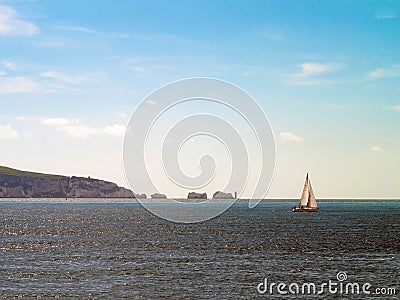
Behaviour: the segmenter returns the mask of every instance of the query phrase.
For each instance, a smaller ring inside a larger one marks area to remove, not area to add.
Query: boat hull
[[[293,207],[292,210],[292,212],[318,212],[319,207]]]

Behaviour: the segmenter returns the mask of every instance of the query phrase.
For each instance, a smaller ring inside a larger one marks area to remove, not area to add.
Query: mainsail
[[[292,212],[317,212],[319,209],[317,203],[311,183],[309,179],[309,175],[307,172],[306,179],[304,185],[303,191],[301,196],[300,203],[298,207],[294,206],[292,208]]]
[[[309,195],[308,200],[307,207],[311,207],[314,208],[318,207],[316,200],[311,184],[310,180],[309,182]]]
[[[309,197],[308,178],[308,172],[307,174],[303,190],[302,195],[300,201],[300,206],[306,206],[308,202]]]

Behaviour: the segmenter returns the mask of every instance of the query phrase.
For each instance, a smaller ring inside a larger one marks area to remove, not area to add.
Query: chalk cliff
[[[234,199],[234,195],[233,197],[232,193],[226,193],[219,191],[218,191],[213,194],[213,199]]]
[[[207,199],[207,194],[205,193],[201,193],[191,192],[189,193],[187,198],[190,199]]]
[[[70,177],[21,171],[4,167],[0,167],[0,197],[5,198],[133,198],[134,194],[130,190],[118,186],[114,183],[97,179],[78,177]]]

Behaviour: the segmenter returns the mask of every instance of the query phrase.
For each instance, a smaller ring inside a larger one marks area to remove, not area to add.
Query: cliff
[[[156,199],[165,199],[168,197],[164,194],[156,193],[154,194],[153,195],[152,193],[151,198]]]
[[[0,198],[133,198],[134,196],[130,190],[118,186],[114,183],[96,179],[77,177],[69,177],[56,175],[28,172],[18,170],[4,167],[0,167]]]
[[[147,197],[147,195],[143,193],[142,194],[138,194],[134,193],[134,197],[138,199],[146,199]]]
[[[213,199],[234,199],[234,195],[233,197],[232,193],[226,193],[219,191],[218,191],[213,194]]]
[[[189,193],[187,198],[190,199],[207,199],[207,194],[205,193],[201,193],[191,192]]]

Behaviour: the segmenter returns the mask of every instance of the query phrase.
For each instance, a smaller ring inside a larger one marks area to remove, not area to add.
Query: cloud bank
[[[21,19],[16,11],[11,7],[0,4],[0,36],[16,36],[20,35],[25,36],[30,36],[39,33],[39,29],[34,23],[26,21]]]

